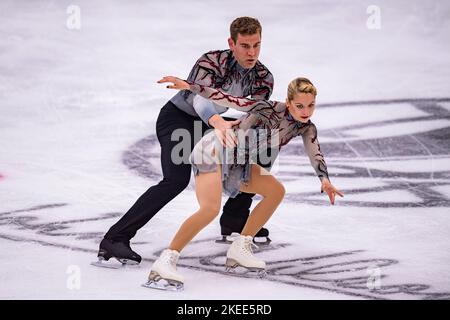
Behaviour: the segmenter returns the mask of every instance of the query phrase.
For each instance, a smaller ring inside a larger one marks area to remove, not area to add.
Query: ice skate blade
[[[169,291],[182,291],[184,288],[184,284],[181,282],[175,280],[167,279],[162,278],[160,275],[155,272],[151,271],[148,281],[142,285],[144,287],[154,289]]]
[[[152,280],[151,280],[147,282],[143,284],[142,283],[142,287],[160,290],[169,291],[179,292],[184,290],[184,285],[182,284],[175,285],[167,284],[169,285],[163,284],[161,284]]]
[[[98,267],[112,269],[119,269],[129,267],[135,268],[139,267],[139,263],[135,261],[131,260],[118,258],[113,258],[116,259],[111,261],[111,259],[108,261],[103,258],[104,257],[99,257],[98,261],[94,262],[91,263],[91,265]]]
[[[140,263],[136,261],[128,259],[116,258],[116,260],[117,260],[121,263],[122,263],[123,266],[132,267],[136,267],[140,265]]]
[[[255,237],[253,240],[254,243],[258,245],[265,246],[270,244],[272,240],[268,237]]]
[[[265,246],[270,244],[272,240],[268,237],[255,237],[253,240],[254,243],[261,246]],[[230,244],[232,243],[234,238],[230,237],[232,236],[227,236],[223,235],[221,239],[215,240],[215,243],[226,244]]]
[[[231,244],[232,242],[233,241],[228,239],[229,236],[225,236],[223,235],[221,239],[215,240],[216,243],[227,244]]]
[[[239,264],[236,260],[229,258],[228,257],[225,264],[226,266],[225,271],[230,274],[254,276],[260,278],[265,278],[267,274],[266,270],[265,269],[250,267],[246,267]]]

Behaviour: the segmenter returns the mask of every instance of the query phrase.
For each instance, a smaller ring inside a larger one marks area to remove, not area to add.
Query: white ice
[[[448,129],[450,119],[396,122],[403,119],[420,119],[428,114],[406,102],[375,104],[370,101],[449,97],[450,67],[450,4],[442,1],[377,1],[381,14],[381,30],[369,30],[366,23],[370,15],[366,11],[373,1],[148,1],[76,1],[81,13],[80,29],[71,29],[66,25],[71,18],[68,1],[24,1],[2,0],[0,7],[0,299],[417,299],[424,299],[435,293],[450,298],[449,136],[441,137],[443,153],[436,157],[426,146],[418,157],[326,157],[332,182],[343,191],[360,189],[359,193],[350,193],[330,206],[305,156],[281,155],[277,169],[289,195],[268,224],[274,245],[288,245],[258,254],[272,266],[285,266],[284,272],[272,274],[268,280],[236,278],[222,273],[226,246],[214,243],[220,232],[218,218],[199,234],[196,242],[186,248],[178,270],[186,277],[185,291],[180,293],[158,291],[142,288],[157,251],[166,247],[182,221],[197,209],[192,180],[190,187],[156,215],[133,239],[132,247],[146,258],[138,269],[111,270],[92,267],[101,235],[157,180],[138,175],[122,163],[122,154],[138,141],[155,133],[155,122],[160,108],[174,93],[155,83],[163,75],[186,77],[197,58],[206,51],[227,48],[228,26],[235,17],[245,15],[258,17],[264,27],[260,59],[275,75],[274,99],[283,101],[288,82],[298,76],[308,76],[318,87],[318,110],[313,120],[319,129],[319,140],[324,143],[356,142],[366,139],[419,134],[440,128]],[[387,177],[374,175],[375,169],[407,174],[422,172],[422,176]],[[348,178],[348,164],[369,171],[368,177]],[[421,202],[419,195],[430,195],[432,191],[441,196],[443,203]],[[412,293],[399,292],[394,286],[407,284],[425,285]],[[157,144],[147,151],[155,153],[147,163],[160,171]],[[196,257],[220,254],[215,264],[202,265]],[[334,130],[345,125],[370,125],[345,131],[340,137]],[[342,278],[362,277],[362,283],[351,285]],[[340,107],[320,108],[320,104],[344,103]],[[385,189],[396,182],[410,187]],[[386,291],[371,290],[370,284],[382,286]],[[367,102],[357,108],[345,102]],[[320,137],[320,129],[336,134]],[[424,182],[429,183],[429,189],[415,186]],[[378,274],[379,282],[369,282]],[[450,110],[448,101],[441,107]],[[302,148],[300,138],[295,147]],[[339,253],[343,255],[318,258]]]

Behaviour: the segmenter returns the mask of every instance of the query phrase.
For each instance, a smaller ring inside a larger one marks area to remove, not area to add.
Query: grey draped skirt
[[[195,146],[189,158],[194,174],[197,175],[200,173],[212,172],[216,172],[220,164],[222,185],[224,192],[229,196],[233,198],[239,195],[241,183],[249,183],[251,176],[251,164],[248,157],[239,157],[236,155],[243,155],[248,154],[239,145],[235,148],[227,148],[223,147],[215,135],[214,131],[212,131],[205,135]]]

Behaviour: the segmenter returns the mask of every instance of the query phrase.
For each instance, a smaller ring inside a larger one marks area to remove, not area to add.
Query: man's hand
[[[321,192],[325,192],[324,191],[328,194],[331,204],[334,205],[335,200],[335,196],[336,194],[340,196],[341,197],[345,196],[331,184],[329,180],[325,178],[325,179],[322,180]]]
[[[215,128],[215,133],[222,145],[226,147],[235,147],[237,144],[237,138],[232,127],[240,123],[240,120],[228,121],[224,120],[220,115],[216,114],[211,117],[208,122],[211,126]]]
[[[166,76],[156,82],[159,83],[172,83],[172,85],[167,85],[167,88],[181,90],[189,90],[190,88],[189,84],[185,81],[176,77],[172,76]]]

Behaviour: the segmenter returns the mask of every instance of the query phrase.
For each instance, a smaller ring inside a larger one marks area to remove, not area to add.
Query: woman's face
[[[295,120],[305,123],[311,118],[314,112],[315,108],[315,96],[310,93],[298,93],[294,95],[294,99],[290,101],[286,98],[286,104],[289,112]]]

